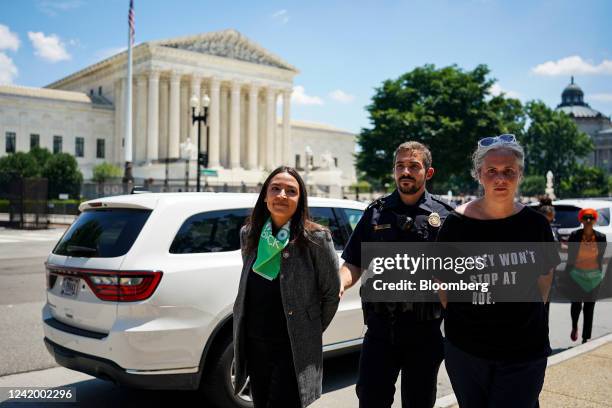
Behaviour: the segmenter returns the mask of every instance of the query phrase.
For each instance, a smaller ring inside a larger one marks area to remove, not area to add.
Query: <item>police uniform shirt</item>
[[[426,191],[414,205],[408,206],[401,200],[399,192],[396,190],[389,195],[378,199],[368,206],[352,234],[342,254],[342,258],[347,262],[358,267],[362,267],[361,256],[361,242],[432,242],[436,240],[437,234],[445,218],[453,209],[452,205]],[[402,222],[405,222],[407,216],[414,220],[411,227],[407,232],[401,228]]]

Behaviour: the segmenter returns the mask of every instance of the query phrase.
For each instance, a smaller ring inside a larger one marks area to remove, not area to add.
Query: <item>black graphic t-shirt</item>
[[[487,304],[474,304],[466,302],[449,302],[445,314],[445,333],[447,340],[460,349],[477,357],[500,361],[525,361],[545,357],[551,354],[548,333],[548,325],[543,302],[514,302]],[[443,242],[553,242],[554,238],[549,224],[543,215],[527,207],[507,218],[490,220],[475,219],[455,212],[450,213],[439,232],[437,240]],[[558,252],[550,252],[540,273],[545,274],[560,262]]]

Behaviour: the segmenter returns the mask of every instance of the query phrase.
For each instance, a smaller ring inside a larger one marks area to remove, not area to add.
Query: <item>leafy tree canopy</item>
[[[595,197],[608,196],[608,180],[603,170],[599,168],[581,165],[577,165],[570,177],[560,180],[560,196],[564,198]]]
[[[529,120],[529,126],[520,139],[526,153],[525,170],[527,175],[545,175],[549,170],[553,172],[556,181],[566,181],[574,174],[578,167],[579,159],[593,151],[593,144],[588,135],[579,131],[574,121],[563,112],[551,109],[539,100],[526,103],[525,110]],[[579,170],[584,174],[588,171],[584,167]]]
[[[112,178],[117,178],[122,176],[123,172],[121,168],[110,163],[105,162],[97,165],[93,168],[93,175],[92,179],[97,182],[104,182]]]
[[[387,80],[376,90],[371,103],[367,108],[372,126],[361,131],[358,140],[361,150],[356,157],[357,169],[366,173],[365,179],[376,184],[392,183],[393,154],[398,145],[409,140],[416,140],[430,147],[436,172],[432,182],[444,187],[459,190],[472,189],[475,185],[470,175],[471,155],[479,139],[502,133],[521,133],[524,126],[524,117],[521,104],[518,100],[507,98],[503,95],[492,96],[489,91],[494,82],[489,76],[490,71],[486,65],[480,65],[470,71],[465,71],[454,65],[437,69],[433,64],[417,68],[393,80]]]
[[[71,155],[67,153],[59,153],[51,156],[46,162],[42,172],[42,176],[48,178],[48,196],[51,198],[57,198],[60,193],[66,193],[73,198],[78,198],[80,194],[80,190],[83,177],[78,167],[76,159]]]

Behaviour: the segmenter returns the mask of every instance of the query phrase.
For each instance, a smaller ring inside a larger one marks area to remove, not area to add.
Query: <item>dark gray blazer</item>
[[[306,407],[320,397],[322,390],[322,334],[332,320],[338,308],[340,284],[338,269],[338,258],[329,232],[318,231],[313,234],[313,240],[303,249],[290,242],[282,252],[280,276],[280,286],[291,346],[302,407]],[[246,254],[244,250],[247,233],[246,226],[240,232],[243,266],[238,292],[233,311],[233,322],[236,392],[242,389],[247,378],[246,343],[244,309],[247,279],[256,258],[256,251]]]

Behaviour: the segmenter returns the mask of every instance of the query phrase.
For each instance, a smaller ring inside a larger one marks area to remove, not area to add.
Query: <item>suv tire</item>
[[[234,354],[232,338],[225,338],[216,355],[211,356],[210,367],[207,378],[203,379],[202,390],[212,404],[218,408],[253,408],[248,389],[248,383],[244,391],[239,395],[234,395],[233,374],[233,361]]]

